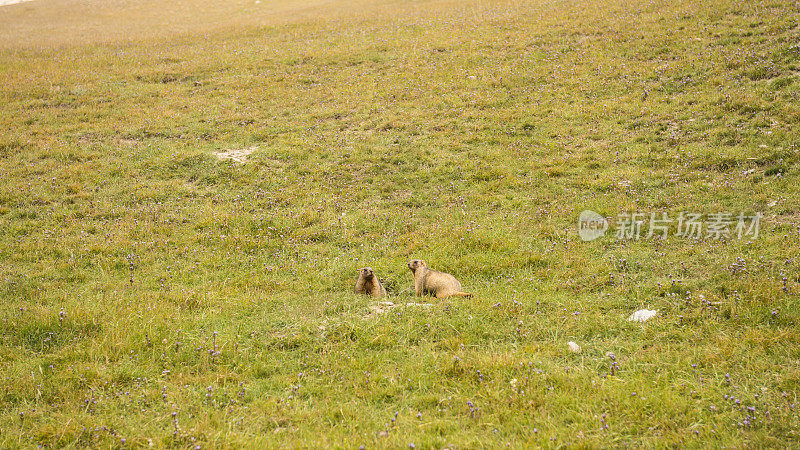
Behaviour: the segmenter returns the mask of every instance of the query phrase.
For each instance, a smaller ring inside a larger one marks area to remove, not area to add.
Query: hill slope
[[[0,62],[0,230],[1,322],[0,446],[253,446],[428,447],[686,445],[798,445],[797,393],[800,388],[798,174],[800,70],[797,5],[792,2],[428,2],[326,3],[313,11],[293,3],[271,3],[269,13],[246,13],[257,4],[219,3],[212,12],[188,7],[175,13],[185,30],[121,2],[120,16],[107,22],[94,8],[60,23],[36,1],[3,8],[0,21],[28,34],[3,34]],[[457,276],[475,299],[446,301],[410,297],[410,256]],[[359,267],[370,266],[387,282],[395,308],[350,294]],[[577,215],[587,208],[611,219],[605,237],[586,243],[577,236]],[[640,239],[614,239],[626,213],[638,213],[647,221]],[[704,229],[696,238],[676,236],[679,214],[702,213]],[[667,241],[646,237],[651,213],[672,218]],[[716,240],[707,227],[716,213],[731,213],[730,237]],[[762,214],[758,236],[734,230],[738,214]],[[660,312],[647,323],[627,322],[628,315],[644,306]],[[216,152],[252,149],[244,163],[216,158]],[[567,341],[579,343],[582,353],[569,352]],[[56,30],[43,38],[32,31]]]

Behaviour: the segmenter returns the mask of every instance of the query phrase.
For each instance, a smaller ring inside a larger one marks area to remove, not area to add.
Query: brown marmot
[[[453,296],[472,297],[471,293],[462,292],[462,287],[460,282],[452,275],[434,270],[428,268],[425,260],[411,260],[408,264],[409,269],[411,270],[414,278],[414,288],[417,296],[429,295],[433,295],[437,298],[444,298]]]
[[[386,291],[371,267],[364,267],[359,272],[359,276],[354,289],[355,294],[361,294],[370,295],[376,297],[386,297]]]

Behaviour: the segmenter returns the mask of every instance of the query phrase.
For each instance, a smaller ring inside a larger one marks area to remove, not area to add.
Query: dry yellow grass
[[[111,0],[35,0],[0,8],[0,48],[10,49],[52,47],[107,43],[117,43],[186,35],[204,35],[222,32],[241,32],[242,28],[267,27],[314,21],[357,21],[408,17],[432,6],[436,9],[456,11],[472,8],[481,8],[482,1],[419,1],[409,2],[393,0],[226,0],[215,1],[195,0]]]

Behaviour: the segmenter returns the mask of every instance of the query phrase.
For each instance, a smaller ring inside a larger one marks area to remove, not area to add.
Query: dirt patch
[[[216,157],[221,160],[229,159],[239,163],[245,163],[248,156],[254,152],[258,147],[256,146],[240,149],[233,149],[225,151],[215,153]]]
[[[406,306],[404,307],[410,308],[417,307],[426,309],[431,307],[434,305],[431,303],[419,303],[409,302],[404,304],[400,303],[395,303],[388,301],[381,301],[369,305],[369,311],[366,316],[369,317],[381,315],[391,311],[396,308]]]
[[[121,138],[123,139],[119,139],[119,143],[128,146],[134,146],[139,144],[140,142],[139,140],[135,139]]]
[[[383,314],[390,311],[394,308],[398,306],[392,302],[386,301],[375,303],[369,305],[369,311],[368,315],[378,315]]]

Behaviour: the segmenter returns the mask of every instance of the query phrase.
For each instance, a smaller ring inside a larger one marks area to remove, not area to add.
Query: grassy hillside
[[[447,1],[321,2],[318,6],[286,1],[222,2],[207,10],[188,0],[156,22],[152,11],[119,1],[118,11],[55,0],[2,7],[0,31],[0,378],[0,447],[71,446],[241,447],[248,446],[455,448],[557,446],[798,446],[800,375],[800,260],[800,26],[796,2],[556,1]],[[614,220],[622,213],[763,213],[759,237],[686,239],[670,233],[669,239],[616,240],[613,234],[585,243],[577,235],[577,215],[588,208]],[[411,256],[457,276],[474,299],[416,299],[408,291],[412,278],[405,264]],[[350,293],[360,266],[371,266],[386,281],[395,309]],[[628,315],[644,306],[660,313],[646,323],[627,322]],[[254,149],[244,164],[214,156],[236,149]],[[575,341],[583,351],[569,352],[567,341]]]

